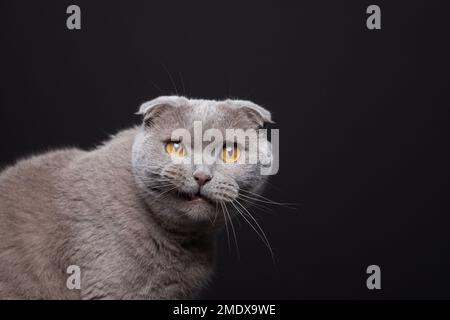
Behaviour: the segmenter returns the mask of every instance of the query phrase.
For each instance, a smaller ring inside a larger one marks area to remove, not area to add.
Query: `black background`
[[[449,6],[443,1],[237,1],[14,1],[1,0],[0,5],[0,82],[0,165],[5,166],[26,155],[66,146],[93,147],[113,133],[140,121],[134,113],[140,103],[163,94],[183,94],[187,96],[216,99],[234,97],[249,99],[271,110],[281,136],[280,172],[273,178],[265,196],[280,201],[299,203],[296,210],[275,207],[271,214],[260,212],[259,219],[271,242],[277,257],[275,267],[268,251],[251,229],[242,224],[238,231],[240,260],[233,245],[229,250],[225,233],[221,236],[216,276],[203,298],[287,298],[450,298],[449,167]],[[71,4],[80,5],[82,13],[82,31],[69,31],[66,27],[66,7]],[[382,273],[382,290],[369,291],[366,287],[366,267],[372,264],[380,265]],[[382,30],[369,31],[366,27],[366,7],[378,3],[382,12]]]

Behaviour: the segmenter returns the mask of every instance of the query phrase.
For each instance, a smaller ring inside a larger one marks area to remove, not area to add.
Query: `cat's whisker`
[[[166,188],[173,187],[173,185],[171,184],[167,185],[157,186],[151,186],[150,189],[155,192],[157,193],[163,191],[165,191]]]
[[[155,183],[152,181],[141,181],[143,182],[150,187],[155,188],[169,186],[174,186],[174,183],[172,182],[165,182]]]
[[[152,185],[165,184],[173,184],[173,180],[161,180],[149,179],[145,179],[140,181],[151,182],[152,182]]]
[[[263,196],[260,194],[252,192],[248,190],[240,188],[239,191],[240,194],[244,193],[247,198],[251,200],[253,200],[264,203],[283,206],[290,209],[296,209],[297,203],[284,203],[275,201]],[[233,179],[232,177],[224,173],[222,173],[223,175],[229,177],[227,178]],[[272,184],[272,186],[276,187],[276,186]],[[268,182],[270,181],[266,181],[266,183]]]
[[[237,198],[247,203],[248,205],[248,206],[257,208],[258,209],[265,212],[266,213],[271,214],[273,213],[273,209],[267,206],[263,205],[259,203],[254,202],[254,201],[243,198],[240,194]]]
[[[161,184],[173,184],[173,180],[157,180],[149,178],[139,178],[140,181],[148,183],[152,183],[152,185]]]
[[[215,216],[213,221],[213,225],[215,224],[218,214],[218,204],[216,201],[215,206]]]
[[[251,195],[253,196],[275,204],[286,205],[297,205],[297,203],[290,203],[278,202],[268,198],[260,194],[255,193],[251,191],[244,189],[240,189],[240,192],[247,193],[245,194]]]
[[[183,77],[181,72],[180,70],[179,74],[182,86],[183,91],[183,95],[186,96],[186,90]]]
[[[171,182],[174,180],[172,179],[159,179],[151,177],[139,176],[135,176],[135,178],[137,178],[141,181],[152,182],[156,183],[161,182]]]
[[[283,203],[277,202],[261,196],[263,198],[258,198],[252,194],[245,194],[241,188],[240,192],[240,196],[249,200],[252,200],[258,202],[275,205],[282,206],[291,209],[295,209],[295,203]]]
[[[241,209],[240,209],[235,205],[235,201],[231,202],[231,203],[235,209],[238,214],[242,217],[243,217],[246,222],[248,223],[263,242],[267,247],[267,244],[263,237],[260,233],[253,225],[245,216]]]
[[[164,63],[161,62],[161,64],[163,67],[165,71],[169,77],[170,80],[175,90],[175,92],[177,96],[179,95],[177,87],[175,82],[167,67],[166,67]]]
[[[156,196],[154,199],[154,200],[158,200],[159,199],[160,201],[160,197],[165,194],[169,193],[169,192],[174,190],[180,187],[178,186],[174,186],[174,187],[164,191]]]
[[[269,241],[264,231],[258,222],[248,210],[236,199],[232,202],[232,203],[236,202],[248,215],[254,222],[260,231],[259,233],[254,226],[248,220],[243,213],[241,216],[244,217],[244,218],[260,237],[264,243],[265,243],[269,250],[273,260],[274,263],[275,261],[275,256]],[[236,205],[235,208],[239,211],[237,212],[241,212],[241,210],[237,209]]]
[[[240,261],[240,252],[239,248],[236,234],[234,226],[231,215],[230,214],[227,207],[225,203],[224,207],[227,215],[230,222],[231,227],[235,242],[237,253],[238,258]]]
[[[170,180],[170,178],[168,177],[160,176],[160,175],[156,173],[155,172],[153,176],[148,175],[144,175],[134,174],[135,177],[138,177],[143,179],[160,180]]]
[[[231,250],[231,246],[230,241],[229,232],[227,219],[225,213],[224,204],[222,201],[220,202],[219,203],[222,209],[222,213],[224,217],[225,224],[227,236],[228,244],[229,251]]]

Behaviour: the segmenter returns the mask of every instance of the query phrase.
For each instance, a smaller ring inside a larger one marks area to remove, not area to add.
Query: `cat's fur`
[[[217,214],[214,199],[221,199],[226,203],[235,199],[241,189],[259,191],[264,183],[264,177],[259,174],[258,165],[213,165],[202,167],[214,177],[201,188],[201,193],[213,201],[192,204],[174,192],[161,193],[164,184],[171,183],[184,193],[195,193],[198,187],[192,176],[195,166],[173,164],[164,150],[164,142],[177,127],[192,130],[193,120],[202,120],[204,129],[216,128],[222,131],[228,128],[257,128],[270,120],[270,112],[248,101],[232,100],[220,101],[187,99],[183,97],[161,97],[142,105],[140,111],[144,119],[142,126],[122,131],[101,146],[91,151],[67,149],[29,158],[3,171],[0,176],[0,298],[39,299],[167,299],[192,298],[207,283],[212,271],[214,235],[223,224],[223,214]],[[81,289],[69,290],[66,285],[67,269],[71,264],[81,267]]]

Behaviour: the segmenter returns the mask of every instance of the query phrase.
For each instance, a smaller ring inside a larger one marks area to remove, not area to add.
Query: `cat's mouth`
[[[204,196],[200,194],[200,191],[194,194],[190,193],[178,192],[179,197],[191,203],[200,203],[205,202],[203,203],[211,202],[209,199]]]

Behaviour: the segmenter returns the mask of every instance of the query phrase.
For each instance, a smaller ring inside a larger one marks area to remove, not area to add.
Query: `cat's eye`
[[[240,155],[240,151],[237,145],[229,146],[225,145],[221,153],[221,159],[226,163],[233,163],[237,161],[239,159]]]
[[[182,144],[180,143],[182,142],[175,142],[169,141],[171,142],[167,142],[165,148],[166,152],[171,155],[175,155],[180,157],[184,157],[186,154],[186,150]]]

